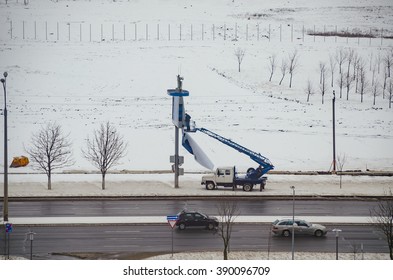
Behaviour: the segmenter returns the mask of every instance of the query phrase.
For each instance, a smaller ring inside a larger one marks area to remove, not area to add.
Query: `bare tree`
[[[385,67],[387,68],[388,77],[392,77],[390,75],[390,71],[393,60],[393,51],[391,50],[390,52],[388,51],[385,53],[384,60]]]
[[[356,71],[358,67],[359,60],[361,59],[360,56],[355,53],[354,55],[353,64],[352,63],[353,67],[353,77],[355,80],[356,76]]]
[[[360,66],[364,64],[362,58],[360,57],[358,57],[355,62],[354,65],[354,70],[355,88],[355,92],[358,93],[359,86],[360,72]]]
[[[385,92],[387,87],[387,83],[388,77],[387,69],[388,68],[384,67],[383,84],[382,89],[383,87],[382,96],[383,94],[383,99],[385,99]]]
[[[360,247],[357,243],[353,242],[352,243],[351,241],[350,246],[352,250],[353,256],[353,260],[356,260],[357,257],[356,257],[359,251]]]
[[[336,61],[334,56],[331,53],[329,56],[329,68],[331,76],[331,87],[335,86],[334,85],[334,75],[337,63],[337,61]]]
[[[372,68],[373,57],[373,53],[371,53],[370,56],[370,70],[369,68],[370,72]]]
[[[241,72],[241,64],[243,60],[245,54],[245,50],[240,48],[237,48],[235,51],[235,56],[237,57],[238,65],[238,71]]]
[[[307,82],[307,86],[305,90],[305,91],[307,95],[307,102],[309,102],[310,96],[314,94],[314,89],[312,83],[310,79],[309,78]]]
[[[353,77],[355,84],[355,93],[359,92],[358,91],[359,72],[359,66],[361,62],[362,64],[362,58],[358,55],[356,55],[355,58],[353,65]]]
[[[82,151],[85,158],[90,161],[93,165],[99,169],[102,175],[102,190],[105,190],[105,177],[107,172],[112,166],[116,165],[121,158],[125,155],[126,148],[127,146],[123,139],[119,134],[114,126],[107,122],[105,124],[101,124],[100,128],[94,131],[93,138],[86,138],[87,149]]]
[[[219,203],[218,208],[218,212],[221,218],[218,228],[217,233],[221,238],[223,240],[224,246],[223,254],[224,260],[228,260],[228,256],[229,248],[233,225],[236,218],[240,213],[236,202],[234,201],[223,200],[223,201]]]
[[[339,72],[341,75],[342,71],[342,67],[345,62],[347,58],[347,54],[345,50],[346,49],[341,48],[336,51],[336,53],[335,58],[339,67]]]
[[[350,78],[353,80],[353,76],[351,76],[350,72],[350,68],[352,63],[355,59],[356,55],[354,49],[350,48],[347,53],[347,71],[346,73],[347,77],[347,81],[351,79]],[[348,90],[347,93],[348,95]],[[349,77],[350,75],[351,77]]]
[[[340,92],[340,98],[342,98],[342,90],[344,87],[345,81],[344,83],[345,79],[345,75],[344,72],[340,72],[339,75],[339,76],[336,81],[337,85],[339,86]]]
[[[269,83],[272,79],[273,75],[276,68],[276,54],[273,54],[273,55],[269,57],[269,68],[268,66],[270,74]]]
[[[346,100],[349,100],[349,94],[351,87],[352,89],[353,81],[354,81],[353,76],[348,74],[349,73],[345,73],[346,77],[344,82],[346,89]]]
[[[392,88],[393,89],[392,85],[393,83],[392,78],[389,78],[388,84],[389,96],[389,108],[391,108],[392,100],[392,90],[393,92]]]
[[[282,73],[281,79],[279,83],[280,86],[286,74],[288,69],[288,65],[285,59],[283,57],[280,69],[281,71],[281,75]]]
[[[376,80],[372,86],[373,103],[374,107],[375,106],[376,102],[376,96],[378,96],[380,92],[379,91],[380,85],[378,80]]]
[[[378,230],[382,232],[385,237],[388,244],[389,249],[390,259],[393,260],[393,193],[390,188],[389,191],[384,197],[386,198],[380,200],[377,206],[371,209],[370,212],[371,219],[374,225]]]
[[[342,174],[344,166],[346,162],[346,158],[345,154],[343,155],[339,155],[337,159],[337,164],[338,170],[340,173],[339,172],[340,180],[340,190],[342,187]]]
[[[298,64],[298,54],[296,49],[290,56],[289,54],[289,60],[288,71],[290,75],[290,81],[289,86],[291,89],[292,83],[292,79],[295,72],[297,68]]]
[[[44,170],[48,179],[48,190],[51,190],[51,179],[53,170],[71,166],[74,164],[71,157],[71,144],[68,139],[69,135],[63,135],[63,133],[60,125],[53,123],[48,123],[46,127],[42,127],[40,131],[33,135],[31,139],[31,146],[26,148],[26,151],[29,155],[33,163],[33,168],[40,170]]]
[[[326,63],[321,61],[320,60],[319,65],[320,79],[319,83],[321,84],[322,82],[322,78],[324,73],[326,73]]]
[[[359,91],[361,98],[361,102],[363,102],[363,97],[368,86],[368,83],[366,79],[366,72],[364,63],[360,63],[359,68]]]
[[[372,78],[371,85],[373,86],[375,82],[376,76],[375,78],[377,69],[377,64],[375,63],[372,68]]]
[[[382,59],[381,55],[381,51],[379,51],[378,54],[377,58],[377,62],[378,74],[380,74],[380,67]]]
[[[324,96],[326,92],[327,86],[327,70],[325,66],[322,70],[322,78],[319,89],[320,89],[321,94],[322,98],[322,104],[324,104]]]

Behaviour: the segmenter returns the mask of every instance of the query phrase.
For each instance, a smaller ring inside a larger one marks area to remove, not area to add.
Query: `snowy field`
[[[330,86],[330,75],[324,105],[319,90],[319,63],[323,62],[329,65],[329,55],[335,55],[339,49],[352,50],[364,61],[368,81],[371,86],[372,77],[382,85],[385,73],[384,57],[392,54],[393,40],[380,37],[393,35],[393,2],[386,0],[309,1],[225,0],[112,1],[106,0],[84,1],[67,1],[33,0],[26,6],[13,0],[6,5],[4,0],[0,0],[0,72],[8,71],[7,85],[9,157],[25,155],[31,135],[49,122],[59,123],[72,142],[75,164],[70,170],[96,170],[82,155],[81,150],[86,145],[85,140],[102,122],[109,121],[115,125],[128,143],[127,155],[115,169],[120,170],[170,170],[169,156],[174,153],[174,128],[171,122],[171,98],[166,94],[167,89],[176,87],[176,74],[184,76],[183,88],[190,91],[190,96],[185,98],[186,110],[199,127],[205,127],[269,158],[278,170],[330,170],[332,160],[332,90],[339,92],[337,85]],[[371,88],[367,90],[362,103],[353,83],[347,101],[345,91],[341,99],[336,93],[337,154],[346,156],[345,169],[393,170],[393,109],[389,109],[387,95],[383,99],[381,87],[374,106]],[[255,165],[250,159],[206,136],[196,133],[195,138],[216,166],[236,165],[242,170]],[[315,25],[317,30],[347,30],[351,32],[372,32],[377,38],[353,38],[314,36],[306,35]],[[280,62],[297,50],[299,58],[290,89],[288,73],[280,86]],[[185,156],[184,171],[206,171],[182,147],[180,153]],[[269,57],[277,56],[277,69],[269,83]],[[238,47],[246,51],[239,73],[235,51]],[[308,103],[305,90],[308,79],[312,81],[315,91]],[[10,172],[34,172],[31,166]],[[336,65],[334,82],[339,75]],[[15,181],[10,176],[10,185]]]

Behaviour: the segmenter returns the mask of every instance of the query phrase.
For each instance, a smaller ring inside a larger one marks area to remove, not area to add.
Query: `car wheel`
[[[211,190],[215,189],[215,184],[212,182],[207,182],[206,184],[206,188],[207,190]]]
[[[180,223],[179,225],[179,229],[182,230],[186,229],[186,225],[184,223]]]
[[[288,230],[284,230],[282,234],[284,237],[289,237],[290,235],[290,231]]]
[[[314,234],[316,237],[322,237],[323,236],[323,232],[320,230],[316,230]]]
[[[249,184],[245,184],[244,186],[243,184],[243,190],[247,192],[251,191],[253,189],[253,185]]]
[[[215,227],[213,223],[209,223],[207,227],[208,229],[209,230],[213,230]]]

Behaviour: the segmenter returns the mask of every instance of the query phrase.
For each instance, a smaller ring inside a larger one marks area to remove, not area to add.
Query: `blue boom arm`
[[[240,152],[249,156],[252,160],[256,162],[261,166],[256,169],[259,169],[257,175],[254,176],[259,177],[265,174],[269,171],[275,168],[268,158],[265,157],[258,153],[252,151],[236,143],[229,139],[223,137],[215,133],[204,128],[196,128],[197,131],[200,131],[215,139],[232,148]]]

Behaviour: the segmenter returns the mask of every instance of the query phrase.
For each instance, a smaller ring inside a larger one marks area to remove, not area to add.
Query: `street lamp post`
[[[4,78],[1,79],[1,83],[3,84],[4,98],[4,151],[4,192],[3,213],[3,220],[4,222],[8,222],[8,152],[7,141],[8,143],[7,136],[7,113],[6,92],[6,79],[9,73],[5,72],[3,74]]]
[[[295,221],[294,223],[295,211],[295,187],[293,186],[289,187],[292,189],[293,195],[293,209],[292,213],[293,211],[292,220],[292,260],[294,260],[294,227]]]
[[[35,234],[37,233],[33,232],[29,229],[29,232],[27,234],[29,235],[30,245],[30,260],[34,259],[33,258],[33,246],[34,234]]]
[[[340,229],[334,229],[331,231],[335,232],[336,242],[336,260],[338,260],[338,244],[339,232],[343,231]]]

